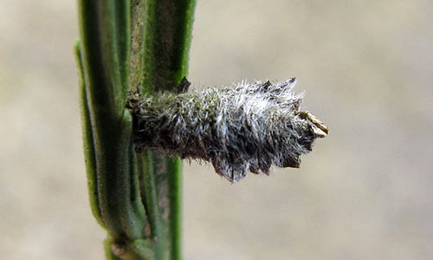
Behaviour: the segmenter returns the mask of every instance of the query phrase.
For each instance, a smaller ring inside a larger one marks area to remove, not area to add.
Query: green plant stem
[[[87,177],[89,197],[91,209],[94,216],[98,223],[105,229],[106,227],[104,222],[102,218],[102,214],[99,205],[98,189],[97,185],[96,164],[96,156],[95,152],[94,143],[93,133],[90,120],[90,108],[89,108],[85,82],[84,75],[84,67],[82,57],[82,52],[81,47],[78,41],[75,45],[75,56],[77,63],[79,78],[79,87],[82,115],[83,140],[83,144]]]
[[[168,172],[167,170],[168,177],[169,189],[170,211],[171,213],[169,222],[169,226],[171,233],[171,242],[172,252],[171,259],[175,260],[178,259],[182,259],[182,206],[182,178],[181,174],[174,174],[177,173],[182,173],[182,161],[178,158],[169,158],[167,163],[168,165]]]
[[[188,68],[188,60],[195,4],[195,0],[181,0],[177,1],[167,0],[133,0],[132,7],[131,76],[131,89],[143,93],[154,93],[160,91],[175,91],[182,78],[187,76]],[[144,169],[142,177],[144,184],[142,188],[143,199],[150,223],[152,237],[156,239],[155,254],[157,259],[181,259],[182,254],[181,223],[181,207],[182,189],[181,160],[177,158],[169,158],[165,155],[154,151],[148,151],[142,156]]]
[[[84,139],[86,143],[94,149],[94,161],[87,167],[92,167],[95,172],[96,178],[90,179],[96,183],[92,187],[97,194],[97,209],[108,232],[115,242],[124,243],[125,240],[132,240],[144,238],[143,231],[147,221],[140,195],[135,154],[133,150],[132,137],[132,118],[129,112],[125,107],[128,85],[128,75],[130,31],[130,1],[100,0],[79,0],[81,48],[82,52],[80,56],[83,64],[85,93],[82,94],[84,107],[83,112],[84,121],[87,122],[84,132],[91,132],[91,138]]]
[[[151,153],[147,152],[146,154],[141,157],[142,161],[142,167],[143,171],[141,177],[142,189],[142,195],[144,204],[149,218],[150,230],[150,236],[156,241],[156,254],[160,259],[163,251],[166,246],[165,243],[165,233],[161,215],[162,213],[160,209],[158,197],[158,184],[156,180],[156,175],[154,163],[155,161]]]
[[[147,0],[145,3],[145,21],[144,25],[145,39],[143,48],[144,52],[144,56],[143,71],[144,79],[142,84],[143,92],[149,92],[165,90],[171,91],[175,89],[183,77],[187,76],[188,70],[188,62],[192,31],[193,18],[195,7],[195,0],[179,0],[175,1],[169,0]]]
[[[83,129],[83,136],[90,200],[93,214],[101,226],[107,230],[108,236],[104,243],[107,259],[181,259],[181,203],[182,189],[181,162],[179,158],[169,158],[165,155],[152,151],[143,156],[135,154],[133,140],[133,119],[130,111],[125,108],[129,92],[155,93],[160,90],[170,91],[175,89],[181,79],[187,75],[188,57],[195,4],[195,0],[131,0],[78,0],[80,24],[80,42],[76,43],[75,52],[79,71]]]
[[[146,0],[145,5],[144,26],[143,61],[142,71],[143,79],[141,86],[141,93],[150,93],[158,91],[175,91],[182,78],[187,76],[188,70],[188,62],[194,12],[195,8],[195,0]],[[168,259],[181,259],[182,254],[181,249],[182,245],[181,230],[181,209],[182,187],[181,162],[180,158],[169,158],[155,151],[149,151],[144,160],[153,160],[154,173],[158,184],[159,204],[162,208],[162,221],[167,230],[165,236],[161,234],[156,235],[166,238],[165,244],[170,247]]]

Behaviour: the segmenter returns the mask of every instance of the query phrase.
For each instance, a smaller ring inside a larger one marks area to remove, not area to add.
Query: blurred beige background
[[[185,164],[184,181],[184,255],[187,260],[210,259],[294,259],[298,260],[349,259],[433,259],[433,110],[432,106],[433,90],[433,2],[429,0],[331,1],[308,0],[272,1],[243,0],[238,1],[198,0],[190,65],[190,80],[200,87],[228,84],[242,80],[268,79],[281,80],[297,75],[299,82],[297,89],[307,91],[304,106],[322,119],[331,128],[330,137],[317,142],[313,153],[304,157],[301,169],[274,169],[270,177],[250,175],[242,182],[232,185],[215,174],[209,165]],[[78,34],[75,1],[69,0],[0,0],[0,209],[0,254],[2,259],[103,259],[102,240],[106,236],[93,219],[88,205],[82,149],[76,72],[71,48]]]

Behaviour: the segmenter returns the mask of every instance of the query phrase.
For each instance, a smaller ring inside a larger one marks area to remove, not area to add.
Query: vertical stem
[[[106,228],[105,224],[102,218],[102,214],[99,206],[98,189],[97,185],[96,164],[96,157],[94,145],[94,140],[93,133],[90,120],[90,112],[86,90],[86,81],[84,77],[84,66],[82,58],[82,52],[81,47],[79,41],[75,45],[75,56],[77,63],[79,78],[79,88],[81,105],[82,120],[82,124],[83,144],[85,161],[87,177],[89,197],[90,204],[92,212],[94,216],[98,223],[101,227]]]
[[[169,223],[171,232],[171,240],[172,252],[171,259],[182,259],[182,231],[181,227],[182,217],[182,163],[179,158],[173,158],[168,160],[168,178],[169,188],[170,210],[171,214]]]
[[[130,113],[125,107],[128,91],[147,93],[155,93],[161,90],[167,91],[174,90],[182,78],[187,75],[188,61],[195,0],[78,0],[80,27],[80,41],[76,46],[76,55],[79,67],[83,123],[84,143],[89,184],[89,191],[92,210],[97,220],[108,232],[108,237],[104,244],[108,259],[181,259],[181,189],[182,183],[180,158],[169,158],[165,155],[151,151],[142,157],[135,154],[132,141],[133,119]]]
[[[132,15],[133,19],[132,26],[131,69],[131,86],[133,90],[138,90],[142,93],[154,93],[160,91],[174,91],[183,77],[187,77],[188,69],[188,62],[194,12],[196,0],[132,0]],[[181,230],[181,213],[182,190],[181,160],[177,158],[170,158],[155,151],[147,151],[143,157],[144,172],[143,179],[145,183],[143,191],[145,207],[149,217],[152,235],[157,241],[155,256],[159,259],[181,259],[182,254],[181,249],[182,245]],[[156,212],[157,216],[153,216]]]
[[[150,228],[150,237],[155,241],[157,241],[155,245],[155,252],[158,259],[162,259],[163,252],[166,247],[165,242],[165,233],[161,215],[160,206],[158,198],[158,184],[156,180],[155,161],[152,153],[148,151],[142,157],[142,170],[143,168],[141,184],[142,182],[142,192],[143,200],[149,220]]]
[[[144,74],[143,87],[144,92],[149,92],[165,90],[174,90],[178,85],[181,79],[187,75],[188,71],[188,66],[189,52],[191,41],[193,18],[196,0],[147,0],[145,3],[145,21],[144,25],[145,39],[143,47],[144,51],[143,76]]]
[[[113,243],[126,244],[131,241],[144,238],[144,228],[147,222],[146,216],[140,194],[137,171],[136,156],[133,149],[132,138],[132,130],[133,124],[131,114],[125,107],[128,89],[130,40],[130,1],[104,0],[78,0],[80,24],[80,43],[76,50],[79,65],[82,69],[83,87],[81,95],[83,107],[83,126],[87,159],[91,161],[87,163],[91,194],[91,201],[94,212],[97,216],[97,220],[102,224],[113,239]]]

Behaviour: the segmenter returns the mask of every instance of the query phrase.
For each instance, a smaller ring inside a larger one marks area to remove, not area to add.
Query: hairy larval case
[[[308,112],[300,112],[300,105],[303,99],[303,93],[297,94],[293,91],[297,79],[293,78],[283,82],[258,82],[251,84],[244,82],[229,88],[217,89],[212,88],[201,91],[194,91],[183,93],[174,93],[164,92],[153,95],[144,95],[134,100],[134,104],[130,106],[133,112],[136,126],[134,136],[137,151],[143,151],[147,148],[159,149],[171,154],[186,158],[208,161],[212,163],[216,172],[230,181],[235,182],[245,177],[248,170],[256,174],[260,172],[268,174],[272,164],[281,167],[300,167],[300,154],[305,154],[312,150],[312,143],[317,138],[325,137],[329,131],[320,121]]]

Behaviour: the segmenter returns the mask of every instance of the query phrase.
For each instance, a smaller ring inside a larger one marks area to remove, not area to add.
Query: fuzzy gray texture
[[[179,94],[164,92],[153,95],[145,95],[135,100],[131,106],[135,120],[135,141],[137,152],[143,151],[148,148],[158,149],[184,158],[208,161],[212,163],[217,173],[232,182],[236,182],[245,177],[248,170],[257,174],[261,172],[268,174],[272,164],[281,167],[291,167],[298,168],[300,164],[300,155],[305,154],[312,150],[312,143],[318,137],[326,137],[328,130],[322,123],[308,112],[300,112],[300,106],[304,94],[295,94],[293,88],[297,80],[293,78],[283,82],[257,82],[253,84],[243,82],[230,88],[216,89],[210,88],[199,92],[195,91]]]

